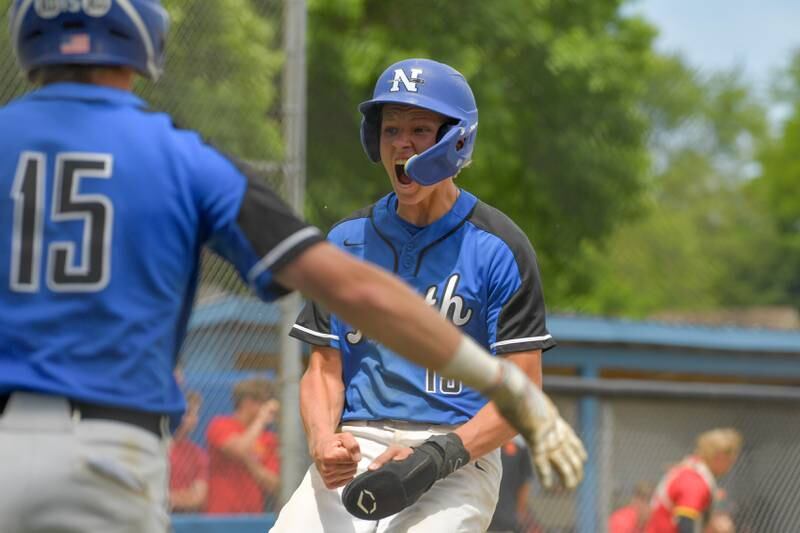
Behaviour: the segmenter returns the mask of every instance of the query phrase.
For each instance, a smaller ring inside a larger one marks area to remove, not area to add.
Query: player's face
[[[738,457],[736,453],[718,453],[713,458],[709,465],[708,465],[713,474],[717,477],[723,476],[731,470],[735,463]]]
[[[446,120],[444,116],[431,111],[410,106],[389,104],[383,107],[380,140],[381,161],[390,179],[393,188],[401,203],[418,203],[430,194],[439,184],[425,187],[414,181],[405,174],[404,167],[407,160],[413,155],[421,153],[435,144],[437,133]]]

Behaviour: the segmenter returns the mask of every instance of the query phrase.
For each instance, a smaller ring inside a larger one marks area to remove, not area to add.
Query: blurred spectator
[[[254,377],[235,384],[233,395],[235,410],[232,416],[217,416],[210,422],[207,432],[210,462],[209,471],[209,490],[207,512],[217,514],[244,513],[261,513],[265,511],[265,502],[277,489],[279,482],[279,453],[277,436],[266,428],[275,421],[279,408],[279,402],[272,398],[270,381]]]
[[[205,507],[208,491],[208,456],[205,450],[190,440],[189,436],[197,426],[199,412],[202,402],[202,397],[196,392],[189,390],[186,394],[187,409],[170,445],[169,457],[170,461],[170,507],[172,512],[197,512]]]
[[[712,429],[699,435],[694,453],[667,472],[657,487],[651,504],[652,512],[645,529],[646,533],[692,533],[703,530],[708,524],[718,491],[717,486],[717,479],[726,474],[735,464],[742,446],[742,437],[738,431],[728,428]]]
[[[537,533],[541,531],[537,526],[528,505],[533,476],[533,471],[530,456],[527,448],[522,438],[518,436],[501,447],[502,474],[499,497],[496,509],[487,533]]]
[[[628,504],[615,510],[609,518],[608,529],[608,533],[644,533],[645,529],[645,525],[650,515],[650,502],[653,492],[653,488],[651,484],[646,482],[640,482],[636,486]]]

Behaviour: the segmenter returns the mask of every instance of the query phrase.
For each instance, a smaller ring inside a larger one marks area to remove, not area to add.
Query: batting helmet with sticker
[[[474,96],[464,76],[450,66],[428,59],[408,59],[394,64],[387,68],[379,78],[374,89],[373,98],[360,104],[358,110],[362,113],[361,134],[362,144],[369,158],[374,162],[380,162],[380,129],[382,105],[390,103],[410,105],[436,112],[450,119],[439,132],[435,145],[408,160],[406,170],[409,177],[424,185],[431,185],[454,175],[470,162],[477,134],[478,112]]]
[[[159,0],[14,0],[9,15],[10,32],[13,46],[21,68],[27,73],[39,67],[66,64],[127,66],[152,79],[157,79],[162,71],[165,40],[170,18]]]

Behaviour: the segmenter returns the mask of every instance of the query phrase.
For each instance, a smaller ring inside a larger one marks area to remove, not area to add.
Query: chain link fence
[[[152,109],[169,113],[177,126],[199,131],[206,141],[246,164],[293,205],[298,205],[297,191],[288,185],[287,170],[298,170],[287,160],[287,113],[284,99],[286,74],[288,66],[284,31],[286,4],[283,0],[163,0],[171,18],[164,75],[156,84],[143,79],[137,81],[135,92],[146,100]],[[214,417],[231,415],[234,410],[233,389],[237,383],[248,378],[261,377],[272,382],[271,395],[281,398],[280,355],[285,345],[284,323],[297,308],[278,303],[266,304],[255,299],[231,266],[209,252],[203,252],[201,279],[185,342],[179,357],[179,376],[185,389],[198,395],[202,400],[197,427],[189,433],[191,440],[204,448],[208,447],[206,431]],[[0,0],[0,106],[32,88],[18,69],[9,40],[8,23],[9,0]],[[268,491],[263,511],[274,512],[281,499],[279,490]],[[288,460],[306,461],[303,447]],[[280,449],[264,450],[265,456],[277,456],[281,464]],[[279,418],[268,429],[280,434]],[[295,433],[301,431],[299,419],[294,416]],[[271,458],[264,463],[277,464]]]
[[[607,386],[587,394],[587,382],[574,378],[545,377],[545,387],[550,391],[564,417],[576,428],[580,427],[579,409],[585,401],[596,402],[594,432],[581,434],[592,452],[590,456],[586,479],[576,493],[544,492],[535,480],[528,505],[531,511],[523,533],[613,532],[606,527],[613,511],[628,504],[638,486],[654,487],[668,470],[694,451],[697,435],[714,428],[729,427],[738,430],[743,438],[743,447],[738,460],[728,474],[719,480],[719,498],[714,504],[712,512],[729,516],[737,533],[774,533],[800,530],[800,442],[796,437],[796,429],[800,427],[800,391],[789,387],[649,382],[617,382],[605,380]],[[729,530],[706,529],[707,533],[734,533]]]
[[[579,404],[597,397],[595,430],[581,437],[594,443],[591,474],[577,494],[545,493],[535,485],[529,502],[533,517],[527,532],[605,531],[605,523],[612,510],[625,503],[638,482],[656,483],[667,468],[692,451],[696,434],[713,427],[733,426],[743,433],[745,445],[740,460],[721,485],[727,493],[723,504],[733,518],[739,533],[800,531],[800,442],[795,436],[800,423],[797,400],[754,395],[721,399],[683,391],[683,395],[621,395],[597,393],[594,397],[565,385],[557,390],[556,399],[564,416],[578,428]],[[170,113],[179,125],[200,131],[213,144],[248,163],[284,197],[296,195],[287,178],[288,156],[285,91],[286,71],[291,64],[286,52],[285,3],[279,0],[164,0],[172,18],[165,75],[157,84],[141,81],[135,90],[156,108]],[[256,301],[229,265],[205,253],[196,306],[179,360],[185,389],[197,392],[202,399],[197,428],[191,432],[191,440],[206,448],[206,431],[212,418],[233,413],[232,391],[237,382],[257,375],[273,381],[273,393],[280,396],[283,384],[296,385],[280,376],[287,319],[294,319],[290,307]],[[0,105],[30,89],[17,70],[8,39],[6,16],[11,0],[0,0]],[[281,462],[307,463],[304,441],[280,457]],[[285,404],[281,421],[297,426],[296,405]],[[265,502],[264,511],[275,511],[282,498],[275,493]]]

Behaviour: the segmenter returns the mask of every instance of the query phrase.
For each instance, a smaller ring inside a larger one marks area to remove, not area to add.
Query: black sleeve
[[[207,224],[209,237],[207,243],[210,248],[233,264],[241,276],[262,299],[269,301],[290,292],[280,285],[275,278],[275,273],[286,266],[308,248],[324,239],[320,231],[302,220],[247,164],[222,155],[209,147],[204,147],[204,172],[197,172],[204,180],[197,179],[202,208]]]
[[[556,345],[546,326],[546,310],[536,254],[528,238],[512,220],[495,208],[479,202],[471,218],[473,223],[496,237],[488,270],[487,325],[492,341],[490,347],[497,355],[539,349],[544,351]]]
[[[534,250],[525,237],[512,251],[514,266],[510,268],[517,271],[518,288],[508,296],[501,308],[497,319],[494,351],[498,354],[540,349],[544,351],[556,345],[546,326],[546,314],[544,298],[537,261]]]
[[[318,304],[312,301],[307,301],[290,332],[290,336],[315,346],[327,346],[338,348],[339,344],[338,336],[331,334],[331,318],[330,313],[325,310]]]
[[[325,239],[319,230],[300,219],[284,201],[263,181],[244,170],[248,180],[246,191],[239,212],[237,221],[243,232],[252,245],[257,255],[262,258],[262,262],[266,262],[269,256],[267,268],[273,271],[277,271],[290,262],[309,246]]]

